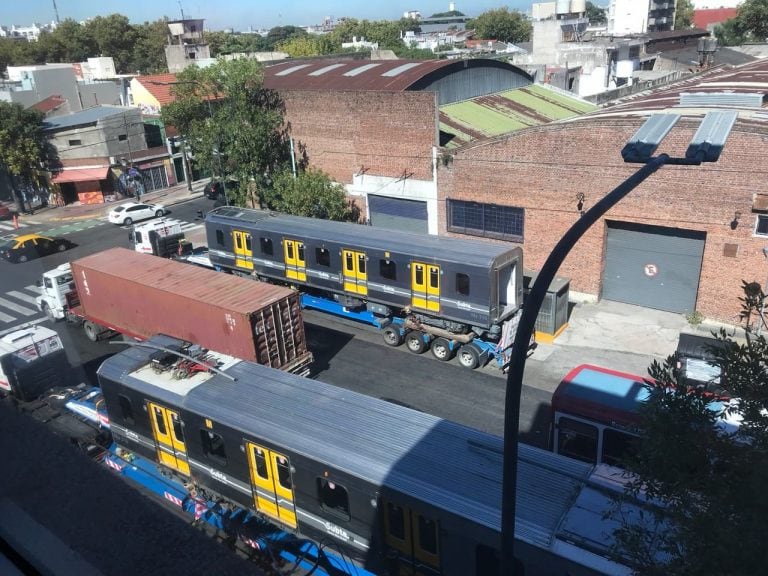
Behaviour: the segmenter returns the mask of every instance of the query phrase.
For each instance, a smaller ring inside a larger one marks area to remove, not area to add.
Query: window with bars
[[[452,232],[518,242],[522,242],[524,235],[524,209],[513,207],[454,200],[448,200],[447,206],[448,230]]]

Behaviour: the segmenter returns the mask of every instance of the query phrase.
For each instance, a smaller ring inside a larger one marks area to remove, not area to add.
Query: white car
[[[109,212],[108,217],[109,222],[116,224],[128,226],[138,221],[156,217],[161,217],[165,215],[165,208],[159,204],[147,204],[141,203],[129,202],[115,208]]]

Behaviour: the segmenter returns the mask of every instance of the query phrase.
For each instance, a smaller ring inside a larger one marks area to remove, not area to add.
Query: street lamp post
[[[617,203],[665,164],[692,165],[717,161],[730,131],[737,117],[737,112],[707,112],[683,158],[673,158],[666,154],[653,155],[658,146],[681,116],[673,114],[652,115],[621,150],[625,162],[644,164],[641,168],[604,197],[581,216],[557,243],[539,272],[524,306],[513,344],[509,366],[505,400],[504,446],[502,491],[501,544],[501,576],[515,575],[516,566],[514,552],[517,476],[519,412],[524,371],[528,348],[537,316],[549,286],[562,263],[575,244],[592,225]]]

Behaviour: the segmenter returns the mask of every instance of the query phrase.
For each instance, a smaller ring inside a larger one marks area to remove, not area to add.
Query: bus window
[[[593,463],[597,463],[598,447],[598,427],[566,417],[560,417],[556,423],[557,429],[557,441],[556,452],[563,455],[586,462]]]
[[[633,453],[638,437],[624,432],[609,428],[603,429],[603,443],[601,461],[612,466],[619,466],[625,458]]]

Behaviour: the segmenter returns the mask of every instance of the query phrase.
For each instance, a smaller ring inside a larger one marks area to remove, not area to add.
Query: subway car
[[[380,575],[487,576],[498,573],[502,476],[502,440],[498,437],[414,410],[306,378],[229,357],[216,361],[216,370],[186,370],[181,377],[165,359],[174,350],[190,355],[188,344],[166,336],[157,336],[108,358],[97,371],[114,439],[121,447],[151,460],[196,488],[197,493],[251,510],[285,530],[334,547],[361,567]],[[544,576],[630,574],[632,570],[610,554],[610,538],[600,533],[600,520],[613,501],[604,495],[602,509],[595,512],[597,484],[592,478],[593,466],[521,444],[517,497],[516,554],[530,574]]]
[[[409,316],[416,321],[416,325],[432,327],[452,335],[473,334],[482,338],[498,339],[502,323],[520,308],[523,296],[523,272],[522,249],[507,244],[482,242],[381,229],[357,224],[301,217],[235,207],[220,207],[207,213],[205,223],[210,258],[212,265],[237,273],[296,286],[304,292],[330,297],[349,309],[365,309],[382,318]]]

